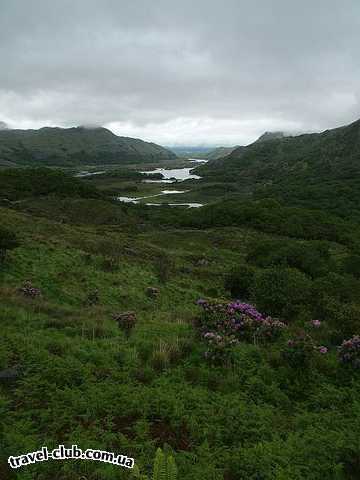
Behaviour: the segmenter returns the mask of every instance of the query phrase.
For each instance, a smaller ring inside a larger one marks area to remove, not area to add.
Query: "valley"
[[[261,156],[245,170],[241,160],[231,154],[221,160],[221,172],[231,171],[230,177],[219,174],[220,166],[204,159],[178,158],[164,163],[74,166],[70,168],[20,167],[0,170],[0,290],[2,334],[0,345],[1,445],[6,455],[33,449],[45,439],[49,448],[61,444],[96,445],[113,452],[121,449],[135,458],[141,472],[147,470],[158,447],[171,451],[183,479],[205,478],[224,479],[275,478],[316,479],[339,472],[339,479],[356,479],[359,472],[355,457],[359,427],[355,416],[360,390],[358,336],[360,320],[360,227],[355,214],[338,215],[326,207],[326,194],[308,208],[272,195],[260,196],[248,180],[258,167],[263,179]],[[85,462],[30,464],[25,471],[33,478],[44,480],[60,475],[65,480],[79,476],[106,479],[107,469],[101,467],[94,472]],[[0,463],[1,479],[15,478],[4,462]],[[273,143],[287,139],[264,140],[260,151],[274,148]],[[124,479],[128,472],[117,471],[115,478]],[[269,464],[274,466],[276,477],[269,476]],[[356,199],[356,190],[350,190],[346,197]],[[342,197],[336,197],[337,208],[342,208]],[[291,172],[281,180],[292,182]]]

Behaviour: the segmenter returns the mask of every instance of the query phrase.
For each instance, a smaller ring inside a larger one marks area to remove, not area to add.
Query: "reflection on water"
[[[145,199],[152,198],[165,195],[176,194],[182,194],[188,192],[188,190],[164,190],[160,192],[162,193],[147,196],[137,197],[129,197],[123,196],[117,197],[118,200],[127,203],[139,203],[140,200]]]
[[[98,171],[94,172],[82,171],[76,174],[75,173],[75,177],[84,177],[96,175],[103,174],[107,172],[105,171]]]
[[[209,161],[204,159],[189,158],[188,160],[194,163],[206,163]]]
[[[203,204],[197,203],[168,203],[164,204],[158,203],[146,203],[147,206],[160,206],[164,205],[171,206],[185,206],[189,208],[198,208],[203,206]]]
[[[137,197],[131,197],[121,196],[116,198],[120,201],[127,203],[139,204],[140,200],[157,197],[165,195],[174,194],[182,194],[188,192],[188,190],[163,190],[161,193],[149,196]],[[197,203],[146,203],[146,205],[151,206],[159,206],[163,205],[176,206],[185,206],[191,208],[197,208],[203,206],[203,204]]]

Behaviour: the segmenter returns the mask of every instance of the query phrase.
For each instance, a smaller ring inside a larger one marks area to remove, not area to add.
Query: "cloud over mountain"
[[[266,130],[303,131],[324,129],[352,121],[360,115],[360,67],[358,59],[360,3],[355,0],[304,2],[231,0],[224,2],[205,0],[176,2],[163,0],[130,2],[86,0],[53,2],[38,0],[31,2],[14,0],[3,5],[0,20],[0,52],[3,67],[0,72],[0,117],[12,127],[26,128],[47,125],[106,125],[119,134],[139,137],[165,144],[184,143],[247,144]]]

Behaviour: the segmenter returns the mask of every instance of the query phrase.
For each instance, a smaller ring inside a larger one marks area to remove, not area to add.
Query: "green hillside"
[[[216,160],[198,168],[196,172],[208,179],[215,178],[222,181],[236,183],[240,189],[250,190],[258,198],[271,197],[287,203],[293,205],[328,209],[338,214],[350,216],[357,215],[360,208],[360,120],[349,125],[317,134],[309,134],[257,142],[245,147],[240,147],[224,158]]]
[[[79,127],[66,129],[45,127],[38,130],[0,130],[0,165],[8,166],[9,162],[18,165],[28,165],[67,166],[117,164],[155,162],[175,159],[176,155],[163,147],[137,139],[117,136],[107,129],[103,128],[91,128]]]
[[[0,208],[0,315],[1,327],[0,350],[0,479],[5,480],[87,479],[98,480],[145,478],[138,473],[150,476],[158,446],[174,459],[181,480],[289,480],[356,480],[360,477],[359,456],[360,340],[360,285],[360,224],[315,210],[280,206],[276,201],[221,202],[198,209],[190,209],[123,204],[110,199],[93,184],[58,171],[43,168],[0,171],[0,197],[10,197]],[[75,460],[39,462],[13,470],[7,464],[7,457],[33,451],[45,444],[50,450],[60,444],[100,449],[134,457],[137,471],[132,472],[110,464]]]
[[[238,147],[234,146],[235,147],[218,147],[203,155],[202,158],[209,160],[214,160],[225,157],[226,156],[232,153]]]

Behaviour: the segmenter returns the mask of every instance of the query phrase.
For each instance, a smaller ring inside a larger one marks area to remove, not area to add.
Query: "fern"
[[[163,452],[161,448],[158,448],[155,456],[153,470],[152,480],[177,480],[177,469],[175,461],[172,455]],[[139,470],[136,465],[132,473],[133,477],[139,480],[149,480],[147,476],[141,475]]]

